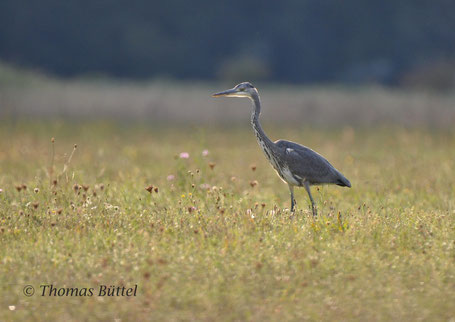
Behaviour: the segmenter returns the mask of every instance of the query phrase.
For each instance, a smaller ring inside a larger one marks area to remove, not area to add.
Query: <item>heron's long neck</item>
[[[258,94],[254,94],[253,96],[252,94],[253,107],[254,107],[251,118],[251,123],[259,144],[260,144],[262,148],[264,148],[263,143],[265,147],[273,151],[275,147],[275,145],[267,136],[264,132],[259,121],[259,117],[261,110],[261,106],[260,99]]]

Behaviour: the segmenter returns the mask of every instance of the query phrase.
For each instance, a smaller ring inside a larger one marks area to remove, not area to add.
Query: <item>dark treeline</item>
[[[187,79],[230,79],[244,76],[290,82],[377,81],[385,83],[396,83],[408,72],[432,62],[451,61],[455,58],[455,0],[285,0],[281,1],[247,0],[212,1],[204,0],[169,0],[161,1],[139,0],[44,0],[37,1],[17,0],[1,0],[0,5],[0,59],[10,63],[41,69],[63,76],[94,74],[131,78],[165,77]]]

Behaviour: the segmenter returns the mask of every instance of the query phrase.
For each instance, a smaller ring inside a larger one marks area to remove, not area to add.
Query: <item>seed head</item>
[[[211,170],[212,169],[213,170],[216,165],[217,164],[213,162],[209,162],[209,166]]]
[[[154,188],[152,185],[150,185],[146,187],[145,190],[146,190],[150,193],[152,193]]]
[[[39,188],[35,187],[37,188],[34,188],[34,192],[37,193],[39,192]]]

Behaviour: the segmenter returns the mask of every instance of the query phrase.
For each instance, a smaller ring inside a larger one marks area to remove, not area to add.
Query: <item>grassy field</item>
[[[305,190],[297,190],[297,213],[292,217],[289,212],[290,203],[287,186],[281,182],[267,163],[248,128],[223,129],[207,127],[169,128],[134,124],[122,125],[114,123],[10,122],[0,124],[0,320],[54,320],[58,321],[103,320],[109,321],[156,320],[191,320],[206,321],[235,320],[272,321],[281,320],[428,321],[455,321],[455,187],[453,174],[455,154],[455,132],[387,127],[364,129],[342,128],[327,130],[306,128],[280,129],[264,125],[270,137],[295,140],[318,150],[351,180],[352,189],[329,186],[313,189],[320,216],[313,220]],[[40,285],[51,285],[57,288],[94,288],[94,296],[42,296]],[[138,284],[136,297],[99,297],[99,285],[133,287]],[[23,294],[26,284],[35,287],[35,294],[29,298]]]
[[[215,100],[210,94],[231,87],[235,84],[229,83],[174,82],[159,80],[141,83],[106,80],[64,80],[48,79],[41,75],[23,73],[3,68],[0,62],[0,119],[31,118],[82,120],[95,120],[146,121],[154,124],[161,123],[181,125],[222,125],[243,124],[249,119],[250,103],[229,99]],[[263,120],[271,122],[275,125],[296,126],[303,124],[311,124],[315,127],[333,127],[338,128],[348,125],[357,127],[374,126],[378,124],[398,124],[402,126],[444,128],[451,128],[455,122],[455,91],[441,92],[433,92],[426,90],[414,91],[370,85],[358,86],[309,86],[253,82],[259,90],[263,103]]]

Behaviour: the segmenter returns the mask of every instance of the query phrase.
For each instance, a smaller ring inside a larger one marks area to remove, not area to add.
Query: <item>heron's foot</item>
[[[296,203],[295,199],[291,199],[291,213],[294,213],[295,211],[295,207]]]
[[[316,206],[313,205],[312,208],[313,217],[317,217],[317,211]]]
[[[290,208],[290,213],[289,220],[293,220],[296,213],[295,204],[296,203],[293,203],[291,209]]]

